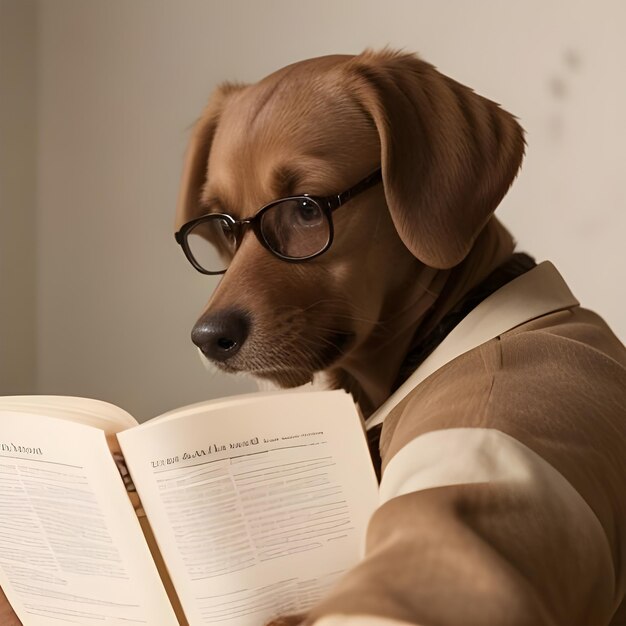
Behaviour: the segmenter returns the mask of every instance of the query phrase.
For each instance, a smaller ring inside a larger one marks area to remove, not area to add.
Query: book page
[[[118,434],[124,455],[186,614],[192,625],[257,626],[273,616],[305,610],[321,598],[345,571],[359,561],[369,517],[377,505],[377,485],[359,417],[350,396],[342,392],[264,394],[256,400],[198,407],[194,412],[183,412],[184,417],[146,425]]]
[[[29,626],[47,626],[65,624],[117,626],[135,624],[172,626],[177,624],[126,491],[101,430],[69,421],[20,412],[0,409],[0,585],[23,623]]]
[[[54,417],[95,427],[109,434],[139,425],[132,416],[122,409],[109,403],[94,399],[68,396],[40,396],[6,396],[0,397],[0,410],[17,411]]]

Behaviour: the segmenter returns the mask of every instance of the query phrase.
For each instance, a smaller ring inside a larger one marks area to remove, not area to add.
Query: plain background
[[[206,374],[189,339],[189,332],[215,283],[189,268],[173,238],[173,215],[182,159],[191,126],[215,85],[223,80],[254,81],[292,61],[332,53],[354,53],[387,45],[419,53],[442,71],[514,112],[527,131],[528,150],[522,172],[497,212],[527,252],[557,265],[580,300],[604,316],[623,341],[626,337],[625,292],[626,191],[624,184],[626,133],[626,4],[621,0],[591,2],[568,0],[426,0],[315,0],[216,1],[205,0],[0,0],[0,393],[41,393],[83,395],[113,401],[143,419],[188,402],[254,389],[252,381]]]

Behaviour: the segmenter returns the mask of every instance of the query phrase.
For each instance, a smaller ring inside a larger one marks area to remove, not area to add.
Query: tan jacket
[[[370,421],[384,420],[380,446],[383,465],[380,507],[369,523],[365,558],[314,611],[307,623],[323,626],[478,625],[606,625],[626,622],[616,616],[626,588],[626,349],[596,313],[580,308],[555,268],[546,262],[501,288],[470,313]]]

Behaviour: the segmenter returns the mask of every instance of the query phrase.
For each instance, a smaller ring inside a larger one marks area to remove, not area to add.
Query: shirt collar
[[[546,261],[506,284],[476,306],[446,337],[439,345],[418,367],[413,373],[366,421],[366,428],[369,429],[383,422],[387,414],[420,383],[437,370],[457,357],[521,324],[544,315],[579,305],[578,301],[573,295],[562,277],[552,263]]]

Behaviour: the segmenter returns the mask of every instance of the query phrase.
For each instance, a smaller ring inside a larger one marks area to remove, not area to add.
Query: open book
[[[0,398],[0,585],[25,626],[78,624],[170,626],[180,624],[234,626],[259,626],[272,616],[305,610],[319,599],[344,571],[359,560],[368,519],[377,505],[377,485],[360,418],[350,397],[341,391],[317,392],[260,393],[203,403],[179,409],[139,425],[128,413],[110,404],[80,398],[41,396]]]

